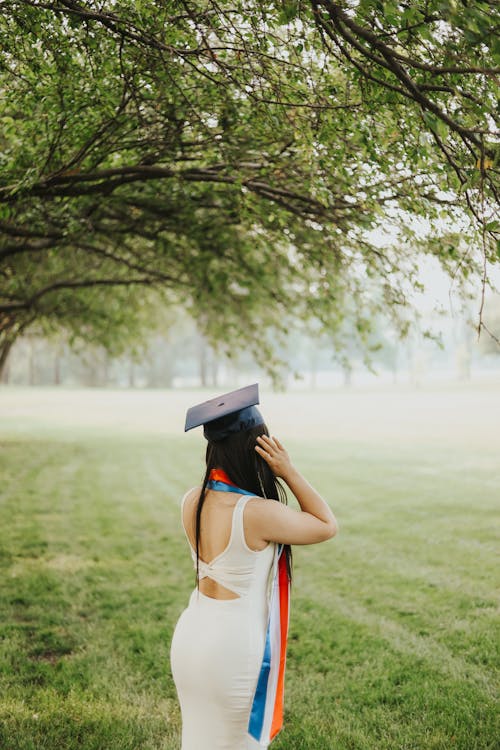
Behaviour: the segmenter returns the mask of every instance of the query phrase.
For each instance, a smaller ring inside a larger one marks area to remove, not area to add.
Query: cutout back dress
[[[222,600],[206,596],[196,588],[192,592],[187,607],[179,617],[172,638],[170,656],[172,673],[178,695],[182,717],[182,750],[251,750],[268,746],[259,743],[248,734],[249,718],[264,653],[268,615],[268,596],[271,572],[277,545],[271,541],[263,550],[251,550],[246,543],[244,532],[244,509],[251,495],[242,495],[236,502],[233,511],[230,538],[227,547],[211,561],[199,561],[199,576],[210,578],[236,594],[237,598]],[[182,510],[188,491],[181,501],[181,518],[195,568],[196,553],[191,544],[182,519]]]

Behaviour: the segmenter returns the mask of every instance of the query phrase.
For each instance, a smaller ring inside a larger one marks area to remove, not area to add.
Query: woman
[[[259,403],[258,388],[255,384],[193,407],[187,413],[185,430],[203,424],[207,441],[205,478],[202,485],[187,492],[182,501],[182,521],[197,574],[197,585],[177,623],[171,643],[171,665],[182,712],[182,750],[245,750],[267,746],[281,727],[281,708],[288,613],[284,583],[291,570],[291,544],[316,544],[332,537],[337,533],[337,522],[328,505],[293,465],[286,450],[277,438],[270,436],[261,414],[255,405]],[[299,503],[301,511],[289,509],[279,478],[284,481]],[[272,629],[281,632],[281,656],[271,649]],[[277,594],[270,601],[268,589],[271,577]]]

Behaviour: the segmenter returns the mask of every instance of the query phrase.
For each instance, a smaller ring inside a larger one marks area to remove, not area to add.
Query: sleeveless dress
[[[263,550],[253,551],[247,546],[244,535],[243,516],[245,505],[252,496],[239,497],[234,507],[230,538],[227,547],[209,563],[199,560],[199,577],[209,577],[236,594],[239,598],[220,600],[206,596],[195,587],[190,597],[188,606],[182,613],[173,632],[170,655],[172,673],[178,695],[182,717],[182,750],[248,750],[264,746],[251,738],[247,732],[251,708],[264,652],[268,612],[268,588],[276,544],[271,542]],[[183,524],[195,567],[196,555]]]

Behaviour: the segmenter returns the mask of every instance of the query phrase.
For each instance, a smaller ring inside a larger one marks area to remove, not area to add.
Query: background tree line
[[[346,327],[342,350],[338,350],[319,322],[310,322],[294,329],[274,355],[282,362],[272,383],[279,388],[294,387],[310,389],[374,382],[418,385],[438,379],[468,381],[489,374],[494,376],[500,366],[500,349],[491,337],[484,337],[478,342],[464,310],[459,317],[439,322],[439,316],[427,314],[418,325],[414,325],[403,343],[399,341],[396,330],[388,330],[383,317],[373,323],[368,357],[354,330]],[[35,330],[18,340],[13,347],[2,377],[3,384],[39,386],[146,388],[197,387],[215,389],[251,378],[267,381],[265,363],[255,359],[249,352],[235,351],[230,359],[218,352],[198,330],[195,322],[179,308],[174,317],[171,309],[167,325],[160,325],[143,339],[140,348],[130,348],[114,358],[105,347],[84,342],[70,342],[60,336],[48,338],[38,335]],[[500,296],[496,296],[484,309],[493,330],[500,338]],[[442,328],[440,336],[430,337],[427,332],[429,327],[436,324]]]

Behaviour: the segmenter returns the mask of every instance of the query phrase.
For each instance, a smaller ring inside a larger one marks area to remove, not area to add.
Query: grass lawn
[[[498,691],[498,583],[498,510],[500,463],[494,444],[474,448],[464,443],[388,441],[288,439],[287,443],[298,466],[328,498],[340,522],[340,535],[326,544],[294,549],[295,571],[286,682],[285,729],[271,746],[276,750],[499,750]],[[179,520],[179,498],[201,476],[201,441],[163,435],[82,428],[43,430],[39,424],[18,430],[0,425],[0,749],[25,750],[80,748],[84,750],[179,750],[180,716],[169,666],[169,646],[173,627],[192,590],[194,574]]]

